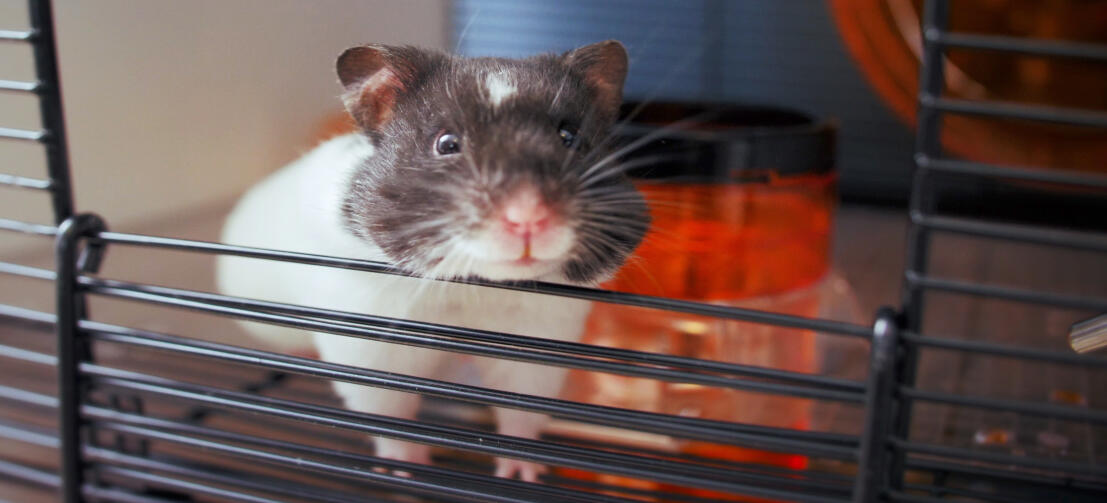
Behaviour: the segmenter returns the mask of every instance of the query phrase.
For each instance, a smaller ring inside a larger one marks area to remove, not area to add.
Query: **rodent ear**
[[[628,57],[624,46],[616,40],[609,40],[577,48],[563,55],[564,63],[581,74],[586,82],[597,95],[597,104],[611,113],[615,113],[621,104],[623,87],[628,68]]]
[[[392,47],[381,45],[369,45],[349,48],[340,55],[336,63],[336,69],[339,79],[345,90],[342,97],[347,110],[359,125],[367,131],[376,131],[392,117],[398,97],[414,84],[421,74],[419,70],[421,51],[411,47]]]

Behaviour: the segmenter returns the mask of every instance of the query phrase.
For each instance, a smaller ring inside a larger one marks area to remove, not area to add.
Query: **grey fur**
[[[588,68],[598,57],[584,49],[560,55],[547,54],[519,60],[492,58],[465,58],[409,47],[382,47],[402,85],[394,100],[391,118],[378,126],[362,128],[375,146],[375,153],[356,171],[342,207],[350,232],[371,240],[387,254],[395,265],[416,273],[425,272],[445,257],[444,242],[458,233],[473,232],[501,203],[502,198],[525,182],[538,190],[552,210],[559,213],[576,232],[577,241],[560,271],[570,282],[590,284],[614,272],[638,245],[649,225],[648,209],[642,197],[623,174],[581,179],[587,168],[610,153],[609,137],[617,112],[625,66],[625,52],[615,43],[624,59],[613,99],[590,83],[596,68]],[[518,91],[498,106],[491,106],[482,84],[489,72],[505,72]],[[434,139],[445,130],[461,137],[462,154],[447,156],[435,155]],[[557,134],[562,125],[577,130],[577,145],[567,149]],[[604,169],[617,170],[614,163]]]

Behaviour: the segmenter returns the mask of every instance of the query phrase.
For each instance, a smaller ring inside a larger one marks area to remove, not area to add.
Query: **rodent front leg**
[[[438,368],[446,353],[422,348],[372,341],[360,340],[328,334],[316,334],[316,345],[323,360],[362,368],[430,378]],[[345,382],[335,381],[333,385],[335,391],[342,399],[346,408],[356,411],[382,415],[414,421],[421,402],[422,395]],[[418,444],[390,438],[374,437],[377,456],[402,461],[425,464],[430,464],[430,447],[424,444]]]
[[[544,397],[554,397],[559,393],[568,371],[563,368],[506,360],[480,358],[476,360],[483,372],[483,381],[489,387],[502,390]],[[496,407],[494,411],[497,421],[497,432],[501,434],[536,440],[550,418],[546,415],[514,409]],[[509,478],[517,476],[524,481],[536,482],[539,475],[548,471],[546,466],[533,462],[509,458],[496,458],[496,475]]]

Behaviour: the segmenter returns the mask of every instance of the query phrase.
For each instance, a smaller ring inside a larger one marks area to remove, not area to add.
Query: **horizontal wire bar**
[[[209,484],[218,484],[237,488],[324,503],[359,503],[366,500],[361,497],[345,494],[338,494],[333,491],[309,486],[302,483],[292,483],[253,473],[226,470],[223,466],[209,465],[202,469],[193,464],[172,463],[131,455],[117,451],[92,447],[85,447],[85,451],[92,461],[97,461],[103,464],[148,472],[159,472],[166,475],[201,480]],[[421,493],[436,496],[449,496],[451,495],[432,491],[425,487],[407,487],[414,484],[379,484],[406,493],[417,494]],[[269,463],[287,466],[300,470],[314,471],[311,466],[298,466],[293,463]],[[471,494],[463,494],[462,501],[475,501]],[[354,467],[346,469],[364,472],[362,468]],[[515,500],[491,499],[488,501],[521,501]],[[215,473],[210,469],[220,469],[221,473]],[[399,480],[403,477],[388,476]]]
[[[919,100],[919,107],[927,107],[950,113],[1001,118],[1009,118],[1099,128],[1107,128],[1107,113],[1080,109],[1041,105],[1031,105],[1011,102],[938,98],[929,94],[923,94]]]
[[[521,491],[565,501],[580,500],[580,493],[552,486],[538,485],[507,478],[490,478],[485,475],[408,462],[399,461],[276,440],[269,438],[252,436],[142,415],[86,406],[83,410],[86,417],[108,422],[102,425],[112,430],[111,422],[142,428],[147,431],[191,437],[204,437],[227,443],[247,444],[252,446],[294,452],[303,455],[325,457],[340,460],[353,466],[373,465],[391,470],[405,471],[419,478],[429,477],[453,483],[475,483],[483,485],[490,490]],[[587,494],[586,502],[614,503],[622,499]]]
[[[0,218],[0,230],[42,235],[47,236],[55,236],[57,233],[57,228],[53,226]]]
[[[30,363],[49,366],[56,366],[57,359],[54,355],[50,355],[3,344],[0,344],[0,357],[15,359]]]
[[[159,429],[116,425],[109,423],[98,424],[109,430],[155,440],[162,440],[201,448],[205,450],[270,462],[274,464],[289,465],[299,468],[304,467],[306,463],[310,470],[323,473],[344,475],[360,479],[364,478],[388,485],[404,487],[408,478],[380,474],[370,467],[352,469],[336,465],[323,463],[301,457],[294,457],[203,440],[192,437],[166,432]],[[473,494],[467,498],[485,502],[488,494],[487,487]],[[484,475],[481,483],[495,485],[496,479]],[[505,498],[496,501],[520,501],[515,498]],[[491,494],[505,495],[510,492],[496,492]],[[419,480],[430,481],[423,477],[417,476]],[[587,498],[595,501],[602,498]],[[481,477],[475,474],[469,474],[473,477]],[[501,487],[498,491],[507,491]],[[533,496],[534,491],[527,491]],[[576,498],[584,495],[578,493]],[[454,487],[442,485],[438,487]],[[562,493],[559,498],[566,496]],[[453,496],[466,496],[455,494]]]
[[[0,262],[0,274],[5,274],[35,279],[53,281],[56,276],[54,272],[49,270],[40,268],[5,262]]]
[[[157,486],[185,492],[192,494],[200,494],[249,503],[286,503],[281,500],[261,497],[255,495],[223,489],[204,484],[186,481],[166,476],[129,469],[110,466],[99,466],[98,471],[101,476],[108,475],[116,476]],[[146,498],[132,501],[139,502],[150,501]]]
[[[763,497],[818,502],[838,500],[796,491],[779,490],[731,482],[733,471],[713,467],[646,458],[577,447],[569,447],[547,442],[419,422],[207,387],[89,364],[81,364],[83,374],[106,386],[152,394],[238,410],[255,412],[396,439],[542,463],[615,474],[675,484]]]
[[[5,317],[40,323],[53,324],[56,322],[56,316],[53,314],[25,308],[3,304],[0,304],[0,317]]]
[[[871,337],[871,327],[850,323],[711,304],[552,283],[530,282],[497,282],[474,280],[452,280],[437,279],[433,280],[476,285],[625,305],[776,325],[865,338]],[[100,232],[95,239],[108,243],[153,247],[258,258],[359,270],[393,275],[413,276],[386,263],[240,246],[200,241],[110,232]]]
[[[1046,245],[1068,248],[1097,251],[1107,251],[1107,235],[1038,226],[1004,223],[957,217],[930,215],[913,212],[910,220],[916,224],[933,230]]]
[[[905,278],[909,285],[930,289],[984,297],[992,297],[1005,300],[1047,305],[1065,308],[1100,312],[1107,311],[1107,299],[1095,298],[1036,291],[1002,286],[978,284],[950,279],[921,276],[916,271],[905,271]]]
[[[134,493],[118,487],[106,487],[87,483],[82,486],[81,491],[84,501],[112,503],[181,503],[179,499],[169,499]]]
[[[57,448],[59,444],[58,438],[55,432],[38,427],[5,420],[0,420],[0,437],[19,442],[46,448]]]
[[[26,31],[18,30],[0,30],[0,41],[22,41],[20,42],[32,41],[35,39],[36,35],[35,31],[31,30]]]
[[[315,460],[289,456],[217,442],[212,442],[185,435],[180,435],[154,427],[142,427],[98,422],[97,426],[108,430],[153,440],[160,440],[257,460],[300,468],[307,467],[312,471],[328,474],[335,474],[404,488],[411,478],[383,475],[369,467],[364,468],[353,468],[320,462]],[[470,484],[468,494],[449,494],[479,501],[491,501],[489,494],[505,496],[502,501],[557,501],[616,502],[629,501],[621,498],[604,497],[550,486],[544,486],[512,481],[513,485],[506,487],[495,477],[469,473],[460,478],[463,483]],[[414,479],[435,483],[440,488],[458,488],[458,477],[450,477],[449,482],[419,475],[429,471],[431,467],[413,468]],[[399,463],[373,458],[367,458],[369,464],[394,469]],[[781,478],[774,481],[778,484],[795,486],[799,480]],[[523,491],[516,491],[516,497],[506,497],[513,492],[511,487],[519,484],[526,486]],[[463,473],[444,469],[433,469],[437,472],[451,472],[459,475]],[[540,499],[517,499],[523,494]],[[733,476],[740,481],[742,474],[737,473]],[[445,495],[450,493],[431,492],[436,495]]]
[[[901,491],[893,490],[888,490],[885,495],[889,501],[909,503],[947,503],[951,500],[910,494]]]
[[[934,30],[927,30],[927,39],[952,48],[959,48],[1015,52],[1032,55],[1092,60],[1096,61],[1107,62],[1107,45],[1025,38],[999,35],[984,35],[965,33],[953,33]]]
[[[1107,176],[1099,173],[1092,173],[1071,171],[1048,168],[1039,168],[1023,166],[999,165],[952,159],[931,158],[925,155],[919,154],[915,156],[916,164],[921,168],[954,174],[1011,179],[1042,182],[1102,189],[1107,189]]]
[[[905,332],[900,336],[905,341],[921,346],[1000,356],[1055,363],[1096,367],[1107,369],[1107,359],[1068,351],[1059,351],[1040,349],[1035,349],[991,342],[921,335],[913,332]]]
[[[7,80],[0,80],[0,91],[25,92],[35,93],[41,90],[43,86],[38,82]]]
[[[1100,424],[1107,424],[1107,411],[1085,408],[1073,407],[1055,404],[1003,399],[980,396],[965,396],[917,389],[901,386],[898,390],[901,397],[915,400],[951,404],[969,407],[998,410],[1050,418],[1054,418],[1075,421],[1085,421]]]
[[[689,438],[768,449],[784,450],[817,455],[819,450],[802,441],[851,442],[850,447],[834,447],[831,453],[836,456],[849,455],[859,440],[843,435],[819,435],[813,432],[749,425],[595,405],[456,384],[442,381],[354,367],[204,341],[199,341],[145,331],[88,323],[81,327],[93,334],[95,339],[235,362],[273,370],[326,378],[406,392],[549,414],[572,420]],[[780,442],[772,437],[798,439],[794,441]]]
[[[12,139],[17,140],[33,141],[37,142],[46,140],[49,136],[46,131],[40,131],[12,128],[0,127],[0,138]]]
[[[1077,478],[1071,473],[1059,474],[1055,476],[994,468],[945,460],[910,457],[905,462],[906,468],[953,474],[960,474],[973,477],[997,479],[1001,481],[1033,484],[1043,486],[1061,487],[1071,489],[1107,492],[1107,485]]]
[[[57,398],[54,396],[33,392],[5,385],[0,385],[0,399],[8,400],[39,407],[48,408],[57,408],[58,404]]]
[[[639,430],[779,451],[852,460],[858,440],[852,436],[818,432],[813,432],[683,417],[587,404],[549,398],[531,396],[347,366],[204,341],[200,341],[84,320],[79,326],[101,340],[215,358],[272,369],[347,381],[402,391],[497,406],[547,413],[574,420],[623,428],[631,427]],[[0,344],[0,356],[46,365],[57,365],[55,356]]]
[[[50,471],[35,468],[0,459],[0,476],[13,478],[27,483],[31,483],[43,487],[56,488],[61,486],[60,476]]]
[[[203,310],[223,308],[220,312],[235,314],[244,309],[254,313],[292,316],[302,320],[341,322],[357,327],[369,327],[392,332],[403,331],[437,338],[454,337],[470,341],[564,353],[592,358],[602,358],[658,366],[683,368],[696,374],[689,376],[668,368],[648,370],[654,378],[696,379],[702,384],[748,388],[808,397],[860,401],[865,385],[856,381],[769,368],[607,347],[509,334],[394,318],[227,296],[218,294],[81,276],[79,283],[88,291],[96,293]],[[833,390],[825,392],[781,384],[729,379],[705,373],[721,373],[777,380]],[[619,369],[611,362],[594,362],[606,369]],[[444,349],[434,344],[433,349]],[[576,360],[558,360],[570,363]]]
[[[990,503],[1041,503],[1041,501],[1036,499],[1031,500],[998,494],[994,491],[980,490],[949,486],[938,486],[923,484],[905,484],[903,489],[907,490],[923,492],[931,494],[937,493],[948,499],[950,496],[966,498],[974,498],[968,501],[986,501]]]
[[[204,302],[193,301],[126,288],[111,286],[101,286],[102,280],[84,277],[80,280],[85,291],[103,295],[226,315],[260,322],[386,342],[491,357],[657,379],[675,382],[683,382],[810,398],[851,402],[862,402],[863,398],[860,393],[808,388],[800,386],[733,378],[624,363],[559,354],[533,349],[542,339],[515,335],[502,342],[474,341],[481,332],[456,330],[445,334],[437,331],[360,325],[242,309]],[[458,340],[463,334],[466,340]],[[508,345],[529,348],[520,349]]]
[[[53,183],[49,180],[32,178],[6,174],[0,174],[0,185],[4,185],[27,189],[40,190],[51,190]]]
[[[1042,459],[1033,457],[1019,456],[974,450],[963,448],[911,442],[898,437],[890,437],[888,441],[892,447],[910,453],[917,453],[948,457],[961,461],[968,462],[972,461],[1003,465],[1009,468],[1020,467],[1036,468],[1083,474],[1090,474],[1100,476],[1107,475],[1107,466],[1090,463],[1080,463],[1068,461]]]

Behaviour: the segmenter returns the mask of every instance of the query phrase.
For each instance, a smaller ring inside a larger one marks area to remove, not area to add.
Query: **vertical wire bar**
[[[82,457],[80,408],[82,399],[82,384],[78,366],[89,358],[87,342],[82,338],[78,324],[85,316],[86,310],[84,294],[80,293],[77,287],[78,272],[96,270],[102,257],[102,247],[91,243],[79,257],[81,238],[90,234],[105,230],[104,222],[96,215],[86,214],[71,217],[61,223],[55,245],[57,278],[55,283],[57,321],[55,329],[57,338],[58,414],[60,470],[62,484],[59,500],[65,503],[77,503],[81,501],[81,491],[84,481],[84,465]]]
[[[887,438],[894,416],[895,367],[899,338],[899,330],[897,316],[893,308],[885,307],[878,312],[874,325],[870,351],[870,364],[866,391],[864,433],[861,438],[858,469],[853,492],[853,502],[858,503],[872,503],[877,501],[888,487],[889,475],[887,468],[890,451]]]
[[[73,200],[67,146],[67,137],[65,129],[51,0],[29,0],[30,25],[33,34],[33,47],[34,61],[39,88],[39,103],[42,120],[42,127],[46,134],[42,141],[46,150],[48,174],[51,182],[52,203],[56,225],[73,215]]]
[[[939,158],[941,154],[940,144],[942,113],[933,107],[933,102],[942,95],[944,85],[943,46],[938,42],[949,21],[947,0],[928,0],[924,6],[923,29],[923,41],[924,47],[920,70],[918,117],[915,160],[916,164],[909,210],[912,216],[908,231],[907,256],[902,305],[904,329],[919,334],[924,310],[924,291],[919,285],[907,280],[908,273],[926,275],[931,237],[928,229],[914,223],[915,216],[931,213],[936,202],[934,193],[938,187],[928,188],[931,181],[927,160]],[[918,348],[912,344],[903,344],[903,351],[893,377],[901,384],[912,387],[915,382],[918,363]],[[892,433],[904,439],[909,432],[912,410],[911,403],[901,403],[896,409]],[[889,464],[892,488],[902,489],[906,454],[898,450]]]

